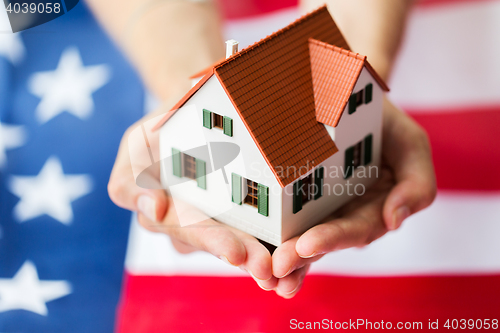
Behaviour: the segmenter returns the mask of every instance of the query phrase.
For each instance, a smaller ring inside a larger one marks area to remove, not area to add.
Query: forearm
[[[310,11],[326,2],[331,13],[353,51],[367,56],[370,63],[384,79],[388,79],[398,49],[403,35],[407,16],[412,4],[413,0],[301,0],[301,6],[304,11]]]
[[[188,77],[223,57],[224,51],[219,15],[215,4],[211,1],[196,3],[187,1],[169,0],[86,0],[98,19],[118,44],[122,47],[129,58],[138,70],[147,87],[163,100],[185,93],[190,85]]]

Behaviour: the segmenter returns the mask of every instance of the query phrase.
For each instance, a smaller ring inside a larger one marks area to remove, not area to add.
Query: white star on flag
[[[37,119],[40,123],[44,123],[66,111],[83,120],[88,118],[92,113],[94,109],[94,105],[92,94],[107,83],[110,77],[110,68],[106,65],[84,66],[79,52],[76,47],[69,47],[62,54],[57,67],[54,71],[50,71],[40,72],[33,74],[28,83],[28,87],[31,93],[41,98],[40,102],[35,110]]]
[[[0,32],[0,56],[4,57],[12,63],[17,64],[24,58],[25,50],[19,33]]]
[[[58,221],[67,225],[71,223],[73,219],[73,212],[71,202],[91,192],[92,188],[92,181],[89,175],[64,175],[61,163],[57,157],[51,157],[47,161],[40,172],[37,176],[11,176],[9,184],[9,190],[21,199],[14,208],[14,216],[20,223],[46,214]]]
[[[11,149],[17,148],[25,144],[26,140],[26,134],[23,126],[17,126],[2,124],[0,121],[0,168],[4,166],[6,162],[6,150]]]
[[[71,293],[71,285],[66,281],[43,281],[39,280],[35,265],[31,261],[26,261],[12,279],[0,278],[0,312],[12,310],[25,310],[45,316],[49,313],[46,305],[47,302],[63,297]]]
[[[10,24],[8,17],[7,12],[1,9],[0,10],[0,56],[5,58],[14,64],[18,64],[23,58],[25,54],[25,49],[21,37],[20,33],[13,33]]]

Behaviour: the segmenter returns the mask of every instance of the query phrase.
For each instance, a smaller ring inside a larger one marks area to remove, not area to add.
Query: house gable
[[[337,126],[349,101],[353,95],[353,90],[363,69],[366,68],[372,76],[374,80],[383,90],[387,91],[389,89],[367,62],[366,57],[341,48],[318,41],[310,38],[309,45],[313,86],[317,121],[326,125],[333,127]]]

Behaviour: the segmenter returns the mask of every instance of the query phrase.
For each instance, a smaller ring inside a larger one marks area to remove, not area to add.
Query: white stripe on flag
[[[417,7],[410,19],[405,42],[395,69],[394,75],[389,85],[391,89],[390,97],[402,106],[425,111],[426,108],[441,108],[453,111],[458,106],[462,107],[472,105],[476,107],[500,103],[500,38],[500,2],[494,1],[465,2],[444,4],[439,6]]]
[[[500,272],[500,256],[494,254],[500,253],[500,243],[497,238],[500,233],[500,224],[498,220],[500,213],[500,194],[482,194],[476,193],[460,194],[441,191],[435,203],[428,209],[408,219],[401,229],[386,236],[362,249],[350,249],[330,254],[313,265],[311,274],[385,275],[436,274],[470,274]],[[177,253],[166,236],[149,232],[140,227],[134,222],[131,229],[126,265],[127,272],[134,275],[188,275],[227,276],[244,275],[239,269],[230,266],[210,255],[201,252],[185,255]]]

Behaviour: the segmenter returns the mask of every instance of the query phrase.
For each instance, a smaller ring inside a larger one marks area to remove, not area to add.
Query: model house
[[[238,52],[236,41],[227,41],[227,58],[196,76],[193,88],[155,127],[160,130],[161,181],[175,198],[186,202],[218,220],[248,233],[271,244],[278,245],[312,227],[348,201],[363,193],[378,177],[381,158],[382,101],[387,87],[367,61],[366,57],[349,51],[349,47],[326,8],[322,7],[258,42]],[[235,156],[222,165],[218,165],[213,156],[231,153]]]

